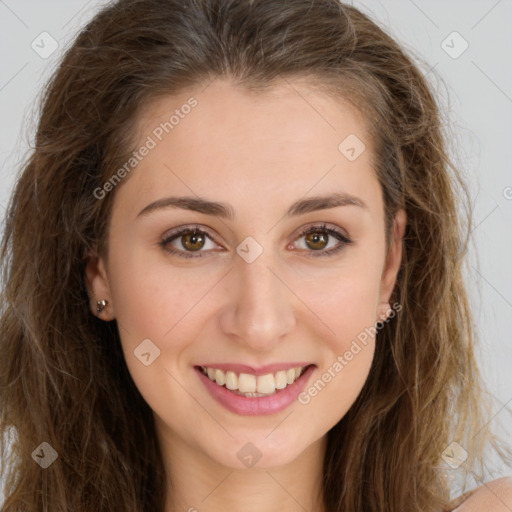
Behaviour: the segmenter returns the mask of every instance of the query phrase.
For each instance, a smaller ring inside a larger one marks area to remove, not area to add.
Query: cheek
[[[187,313],[200,302],[202,297],[208,289],[201,276],[196,273],[173,267],[169,264],[162,263],[154,264],[148,264],[146,255],[141,251],[134,250],[128,257],[119,259],[113,251],[110,277],[111,291],[115,314],[123,340],[130,340],[131,343],[139,342],[146,338],[165,340],[177,324],[186,319]]]
[[[181,381],[175,368],[180,356],[194,338],[194,334],[187,322],[192,306],[199,303],[201,298],[208,289],[207,285],[180,277],[180,271],[163,265],[148,265],[146,259],[134,252],[120,261],[112,250],[111,261],[110,283],[113,304],[124,356],[128,369],[140,393],[154,411],[165,411],[170,403],[182,403],[182,411],[193,406],[184,394],[183,389],[173,377]],[[195,409],[191,413],[198,414]]]
[[[358,262],[354,264],[347,263],[328,278],[320,280],[302,292],[311,308],[325,324],[331,335],[326,338],[335,353],[346,350],[351,340],[358,336],[362,331],[375,325],[376,319],[376,313],[379,301],[380,279],[380,261],[367,262],[361,257]]]
[[[376,328],[376,312],[379,300],[381,261],[377,261],[370,257],[358,257],[351,260],[338,269],[337,277],[319,282],[308,292],[308,304],[318,315],[327,329],[321,330],[326,333],[319,348],[322,354],[321,363],[314,378],[299,398],[299,402],[308,408],[310,417],[315,418],[323,424],[334,424],[342,418],[354,403],[366,382],[374,356]]]
[[[375,316],[377,299],[378,286],[370,282],[364,284],[354,276],[344,281],[344,288],[335,292],[326,300],[318,303],[324,321],[332,332],[327,336],[323,337],[320,351],[322,355],[319,366],[314,377],[298,398],[298,402],[306,408],[308,417],[315,418],[316,429],[320,430],[335,425],[347,412],[357,399],[368,377],[375,351],[376,320]]]
[[[190,355],[197,348],[194,342],[201,338],[201,331],[204,327],[206,319],[215,312],[213,298],[218,289],[211,289],[223,274],[206,273],[171,265],[164,257],[148,262],[147,251],[134,249],[123,251],[120,244],[111,250],[109,277],[112,298],[116,320],[126,363],[132,377],[142,395],[155,411],[166,405],[159,403],[165,394],[165,400],[184,401],[183,390],[172,377],[179,375],[188,375]],[[140,357],[149,352],[149,356]]]

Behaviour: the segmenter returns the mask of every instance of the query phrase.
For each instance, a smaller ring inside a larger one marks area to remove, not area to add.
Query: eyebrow
[[[208,215],[215,216],[229,220],[234,220],[235,216],[235,211],[231,205],[224,203],[211,201],[198,197],[191,197],[184,196],[180,197],[169,197],[160,199],[151,203],[140,211],[137,217],[145,216],[157,210],[172,208],[177,208],[189,210]],[[292,204],[284,216],[288,217],[292,217],[301,215],[315,211],[344,206],[356,206],[364,209],[368,209],[367,205],[360,198],[344,193],[333,193],[323,196],[317,196],[301,199]]]

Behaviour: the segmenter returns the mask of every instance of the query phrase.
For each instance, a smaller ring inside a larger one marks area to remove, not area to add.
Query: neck
[[[325,435],[312,444],[292,461],[279,467],[258,468],[257,464],[251,468],[231,468],[220,464],[205,453],[189,445],[171,431],[160,429],[159,436],[167,478],[167,492],[165,512],[197,512],[204,510],[211,512],[224,512],[228,510],[243,510],[247,512],[303,512],[307,510],[318,512],[324,512],[322,481],[322,471],[327,439]]]

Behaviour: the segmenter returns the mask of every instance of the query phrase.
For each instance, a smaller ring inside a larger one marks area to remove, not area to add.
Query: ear
[[[383,271],[380,286],[379,307],[378,316],[380,320],[387,318],[390,308],[389,301],[395,285],[402,258],[402,241],[405,230],[407,220],[406,211],[400,208],[395,215],[393,222],[393,227],[389,243],[389,246]]]
[[[87,290],[90,300],[90,307],[93,314],[104,320],[109,321],[115,319],[114,311],[104,257],[98,256],[96,248],[89,252],[86,259],[85,276],[85,281]],[[105,299],[109,304],[99,313],[97,310],[98,306],[97,302]]]

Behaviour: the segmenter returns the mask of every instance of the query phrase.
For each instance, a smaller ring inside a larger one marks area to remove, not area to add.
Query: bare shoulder
[[[512,511],[512,477],[505,477],[487,483],[481,486],[471,493],[470,497],[457,507],[453,512],[479,512],[483,511],[490,512],[508,512]]]

